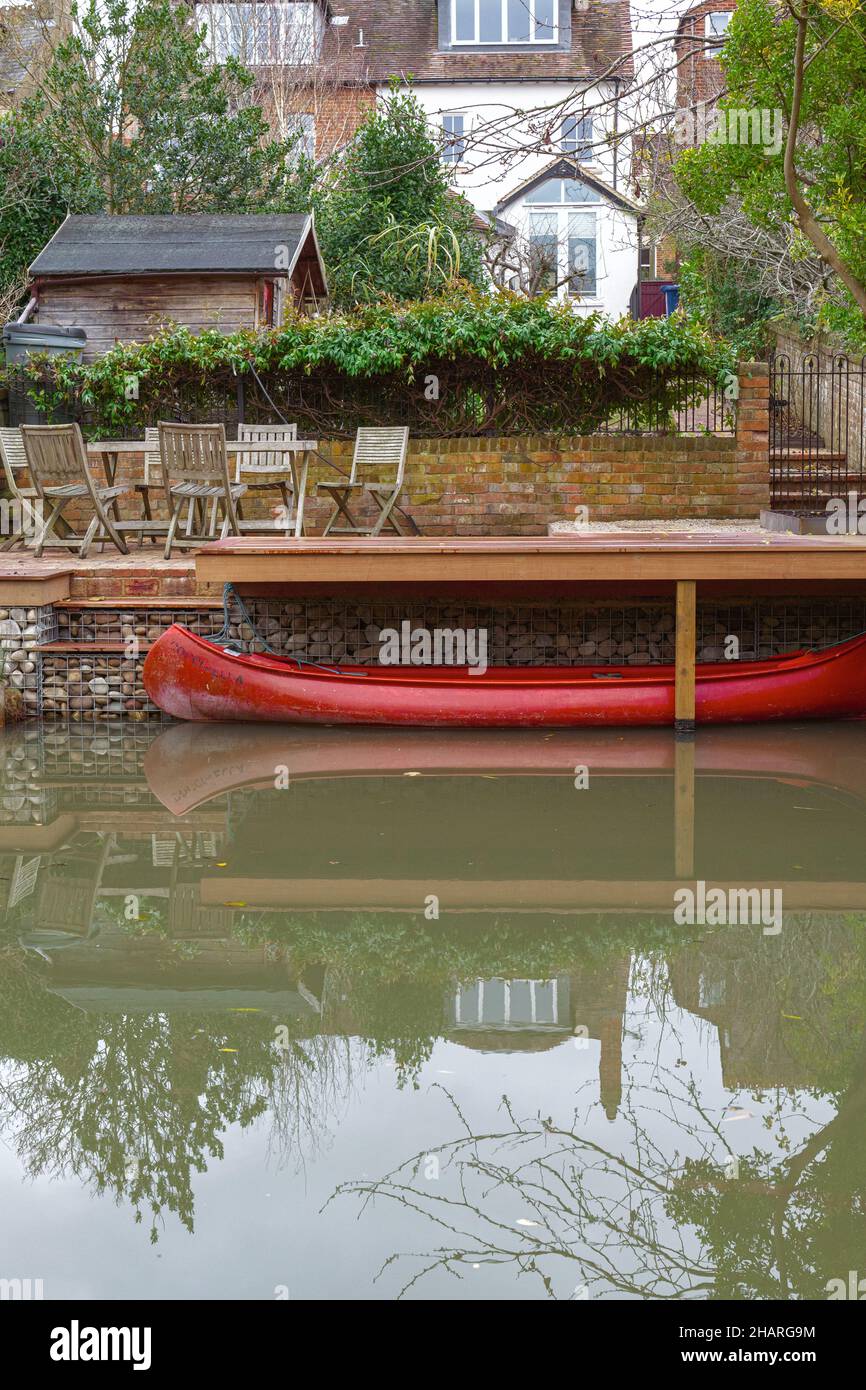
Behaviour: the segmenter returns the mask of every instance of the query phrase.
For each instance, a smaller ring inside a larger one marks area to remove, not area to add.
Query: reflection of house
[[[570,1038],[578,1045],[586,1038],[601,1042],[599,1070],[600,1100],[609,1119],[615,1118],[621,1099],[622,1028],[627,996],[629,958],[612,958],[603,968],[572,971],[549,980],[493,977],[459,984],[447,1002],[449,1037],[463,1045],[483,1051],[544,1051]]]
[[[271,956],[266,946],[249,946],[230,940],[197,942],[194,957],[178,956],[172,944],[157,937],[135,937],[118,928],[104,929],[97,938],[77,943],[74,949],[52,952],[51,990],[79,1008],[98,1013],[203,1012],[251,1009],[275,1014],[282,1018],[316,1018],[319,1007],[309,988],[288,976],[284,962]]]
[[[786,912],[784,930],[779,936],[763,936],[757,927],[731,927],[671,955],[668,972],[676,1005],[708,1021],[717,1029],[723,1081],[729,1089],[811,1085],[821,1054],[810,1045],[809,1038],[826,1035],[831,1027],[835,996],[822,974],[837,966],[851,948],[851,930],[842,916],[823,917],[812,913],[799,918]]]

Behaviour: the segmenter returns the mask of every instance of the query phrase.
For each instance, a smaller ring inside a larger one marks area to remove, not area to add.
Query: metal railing
[[[860,496],[864,485],[864,436],[866,432],[866,358],[854,362],[844,354],[826,355],[811,352],[794,362],[788,354],[775,354],[770,361],[769,455],[771,503],[776,508],[806,513],[823,513],[830,498],[846,498],[851,491]]]

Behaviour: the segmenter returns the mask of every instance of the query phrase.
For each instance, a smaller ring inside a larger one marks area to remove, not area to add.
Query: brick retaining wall
[[[424,535],[545,535],[551,522],[575,519],[578,507],[587,507],[589,521],[691,517],[753,519],[769,504],[768,425],[769,384],[766,364],[745,364],[741,369],[736,435],[598,435],[570,438],[537,436],[411,440],[403,505]],[[337,476],[322,460],[314,459],[310,471],[310,491],[306,512],[309,533],[319,534],[330,512],[329,500],[315,498],[316,481]],[[321,452],[346,473],[351,466],[352,441],[321,441]],[[133,454],[122,456],[117,479],[141,477],[142,460]],[[275,495],[247,503],[249,516],[264,516],[280,499]],[[122,504],[124,515],[133,515],[138,500],[131,492]]]

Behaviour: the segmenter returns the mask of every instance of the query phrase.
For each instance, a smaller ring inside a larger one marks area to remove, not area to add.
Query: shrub
[[[291,419],[306,433],[351,436],[360,423],[409,424],[415,435],[435,436],[531,433],[589,434],[624,407],[634,428],[656,427],[680,407],[702,397],[708,382],[720,383],[733,365],[731,353],[699,326],[682,317],[611,322],[596,315],[580,318],[568,306],[507,294],[487,295],[467,288],[443,298],[402,304],[386,303],[313,319],[292,314],[281,329],[225,335],[210,330],[197,335],[182,327],[161,333],[143,345],[120,344],[94,363],[82,364],[67,358],[35,358],[6,380],[28,393],[40,409],[70,411],[94,437],[137,431],[159,419],[235,419],[238,382],[244,385],[248,420]],[[139,400],[125,399],[128,376],[137,377]]]

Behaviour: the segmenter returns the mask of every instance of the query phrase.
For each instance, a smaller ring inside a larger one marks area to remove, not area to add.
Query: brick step
[[[67,611],[79,611],[106,610],[114,612],[124,612],[173,610],[185,612],[195,610],[221,610],[223,606],[222,598],[199,598],[193,597],[186,600],[181,596],[143,598],[139,597],[125,599],[118,596],[101,597],[81,598],[72,597],[54,603],[56,608]]]
[[[811,471],[825,472],[830,470],[832,465],[840,465],[844,466],[847,462],[847,454],[821,454],[793,452],[781,452],[773,451],[770,456],[771,469],[777,469],[781,466],[789,466],[794,469],[807,468]]]
[[[57,641],[39,644],[33,649],[36,653],[50,653],[72,655],[80,653],[124,654],[126,650],[126,642],[108,642],[97,639],[93,641]],[[146,653],[153,644],[142,641],[139,645],[139,654]]]

